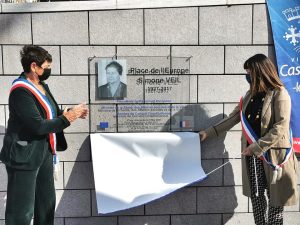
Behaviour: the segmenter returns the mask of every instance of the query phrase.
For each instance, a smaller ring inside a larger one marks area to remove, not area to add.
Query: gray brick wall
[[[153,9],[145,10],[145,44],[150,45],[188,45],[194,45],[198,44],[198,8],[194,7],[190,8],[166,9]]]
[[[4,134],[5,132],[6,120],[5,122],[6,117],[5,112],[5,107],[4,105],[0,105],[0,134]]]
[[[62,46],[61,49],[61,59],[62,67],[61,65],[62,70],[62,74],[66,75],[67,74],[76,75],[74,74],[88,75],[89,73],[89,67],[90,69],[90,74],[95,74],[95,67],[91,66],[90,68],[89,65],[89,58],[96,56],[97,57],[112,57],[116,54],[114,46]]]
[[[3,69],[2,60],[3,62],[2,54],[3,56],[2,51],[2,47],[1,45],[0,51],[1,55],[0,56],[0,63],[1,61],[0,66],[0,75],[4,74],[3,73]]]
[[[262,5],[254,5],[253,24],[253,44],[271,44],[273,43],[271,26],[267,12],[267,8],[265,4],[260,4]]]
[[[9,74],[13,75],[18,74],[19,74],[22,69],[22,66],[20,62],[20,51],[22,47],[22,45],[3,45],[3,66],[4,74],[8,75]],[[43,47],[52,55],[53,59],[53,66],[51,72],[55,75],[60,74],[60,61],[59,46],[41,46]]]
[[[19,53],[22,47],[22,45],[4,45],[2,46],[3,50],[3,72],[5,75],[12,74],[19,74],[22,70],[22,66],[20,62],[20,53]]]
[[[188,57],[192,56],[190,67],[190,73],[193,74],[224,74],[224,46],[173,46],[172,49],[172,56],[177,57]],[[207,65],[211,65],[212,66],[207,66]]]
[[[31,15],[29,14],[1,14],[0,17],[0,28],[1,32],[0,37],[1,43],[10,44],[31,44],[32,42],[31,29]]]
[[[144,40],[143,33],[143,10],[124,10],[120,11],[100,11],[90,12],[89,16],[90,26],[90,44],[109,45],[142,45]]]
[[[86,45],[89,43],[88,24],[88,12],[84,11],[85,12],[76,12],[54,13],[32,13],[32,34],[33,44],[42,45],[51,43],[54,45]]]
[[[205,142],[202,146],[202,164],[205,171],[209,172],[229,161],[227,165],[208,176],[206,180],[195,183],[159,200],[127,210],[107,215],[97,215],[89,136],[90,132],[98,132],[97,127],[101,121],[109,121],[109,128],[102,132],[112,132],[133,130],[127,122],[131,119],[120,116],[130,107],[146,107],[153,104],[159,112],[162,106],[172,115],[154,118],[161,124],[153,130],[178,130],[172,123],[175,117],[191,113],[194,117],[194,130],[203,129],[215,123],[231,112],[248,87],[244,77],[243,62],[255,53],[263,53],[274,59],[274,49],[269,21],[265,4],[247,4],[228,6],[210,6],[150,9],[102,10],[93,11],[85,10],[69,12],[0,13],[0,148],[2,143],[8,116],[8,94],[11,83],[22,70],[19,60],[19,51],[24,44],[34,44],[41,45],[53,55],[53,76],[47,81],[56,99],[62,108],[83,102],[89,103],[90,117],[86,120],[77,121],[70,127],[65,130],[69,150],[60,153],[61,165],[60,180],[55,183],[57,191],[56,225],[189,225],[254,224],[251,203],[242,193],[240,150],[241,126],[237,125],[216,139]],[[171,66],[175,68],[185,67],[190,69],[190,74],[178,76],[181,83],[174,88],[175,93],[165,95],[146,93],[147,85],[136,85],[138,79],[164,78],[167,76],[154,74],[144,75],[131,74],[127,76],[128,94],[126,101],[110,100],[100,100],[96,98],[97,78],[96,69],[97,61],[103,58],[127,59],[127,67],[159,68]],[[5,201],[7,180],[4,165],[0,163],[0,225],[4,224]],[[299,204],[292,207],[287,207],[285,214],[285,225],[300,224]],[[150,99],[172,100],[164,104],[148,103]]]
[[[244,46],[240,45],[238,46],[225,46],[225,59],[226,57],[225,64],[225,73],[228,74],[236,74],[245,73],[243,68],[243,64],[245,61],[247,59],[253,55],[257,53],[262,53],[272,58],[274,58],[274,48],[273,46],[261,45],[256,45]]]
[[[248,87],[248,83],[245,79],[244,75],[209,75],[205,76],[198,76],[198,100],[201,102],[221,102],[219,103],[226,102],[234,102],[242,96]],[[209,83],[215,84],[214,86],[206,85]],[[238,89],[235,87],[241,87]]]
[[[230,7],[226,6],[214,7],[201,7],[200,10],[199,32],[200,34],[200,45],[213,45],[217,44],[221,45],[226,44],[252,44],[252,38],[251,34],[252,30],[252,5],[245,5],[241,6]]]

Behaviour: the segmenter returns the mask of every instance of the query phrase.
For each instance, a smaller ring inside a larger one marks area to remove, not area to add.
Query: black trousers
[[[36,170],[27,171],[25,170],[19,170],[8,167],[6,167],[8,176],[7,199],[5,215],[5,225],[29,225],[34,215],[34,225],[53,225],[54,223],[55,201],[56,203],[55,189],[53,175],[53,163],[52,154],[50,150],[45,155],[41,166]]]
[[[283,214],[284,206],[272,206],[266,201],[269,201],[269,190],[262,161],[254,156],[252,157],[247,157],[249,165],[249,172],[248,170],[251,192],[251,200],[253,208],[253,212],[255,224],[260,225],[283,225]],[[265,191],[267,191],[267,195],[268,199],[266,198]]]

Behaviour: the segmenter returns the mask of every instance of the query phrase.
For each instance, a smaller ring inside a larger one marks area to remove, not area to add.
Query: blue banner
[[[278,71],[280,77],[291,97],[292,101],[291,126],[293,134],[293,144],[295,152],[300,152],[300,42],[300,0],[267,0],[267,4],[272,28],[275,47]]]

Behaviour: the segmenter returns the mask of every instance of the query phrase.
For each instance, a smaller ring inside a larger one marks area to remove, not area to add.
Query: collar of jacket
[[[46,90],[49,94],[51,94],[48,86],[45,82],[41,81],[40,82],[40,83]],[[22,72],[19,77],[20,78],[27,79],[25,74],[26,73]]]
[[[58,114],[57,116],[61,114],[60,111],[59,107],[49,88],[49,87],[45,82],[41,81],[40,80],[40,84],[44,87],[46,91],[50,96],[54,102],[56,106],[56,111],[57,109]],[[19,78],[23,78],[26,79],[25,73],[23,72],[22,72]]]

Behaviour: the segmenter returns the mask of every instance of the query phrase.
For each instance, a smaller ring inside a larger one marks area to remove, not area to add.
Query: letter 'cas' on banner
[[[271,22],[274,41],[275,45],[277,64],[279,75],[290,95],[292,103],[291,122],[291,126],[293,137],[293,145],[294,151],[300,153],[300,42],[299,44],[300,36],[300,0],[267,0],[267,4]]]
[[[160,133],[103,133],[91,134],[91,145],[95,185],[98,213],[104,214],[126,209],[144,204],[164,196],[178,189],[190,184],[205,179],[206,175],[201,166],[201,158],[199,134],[190,132],[166,133],[162,132]]]

